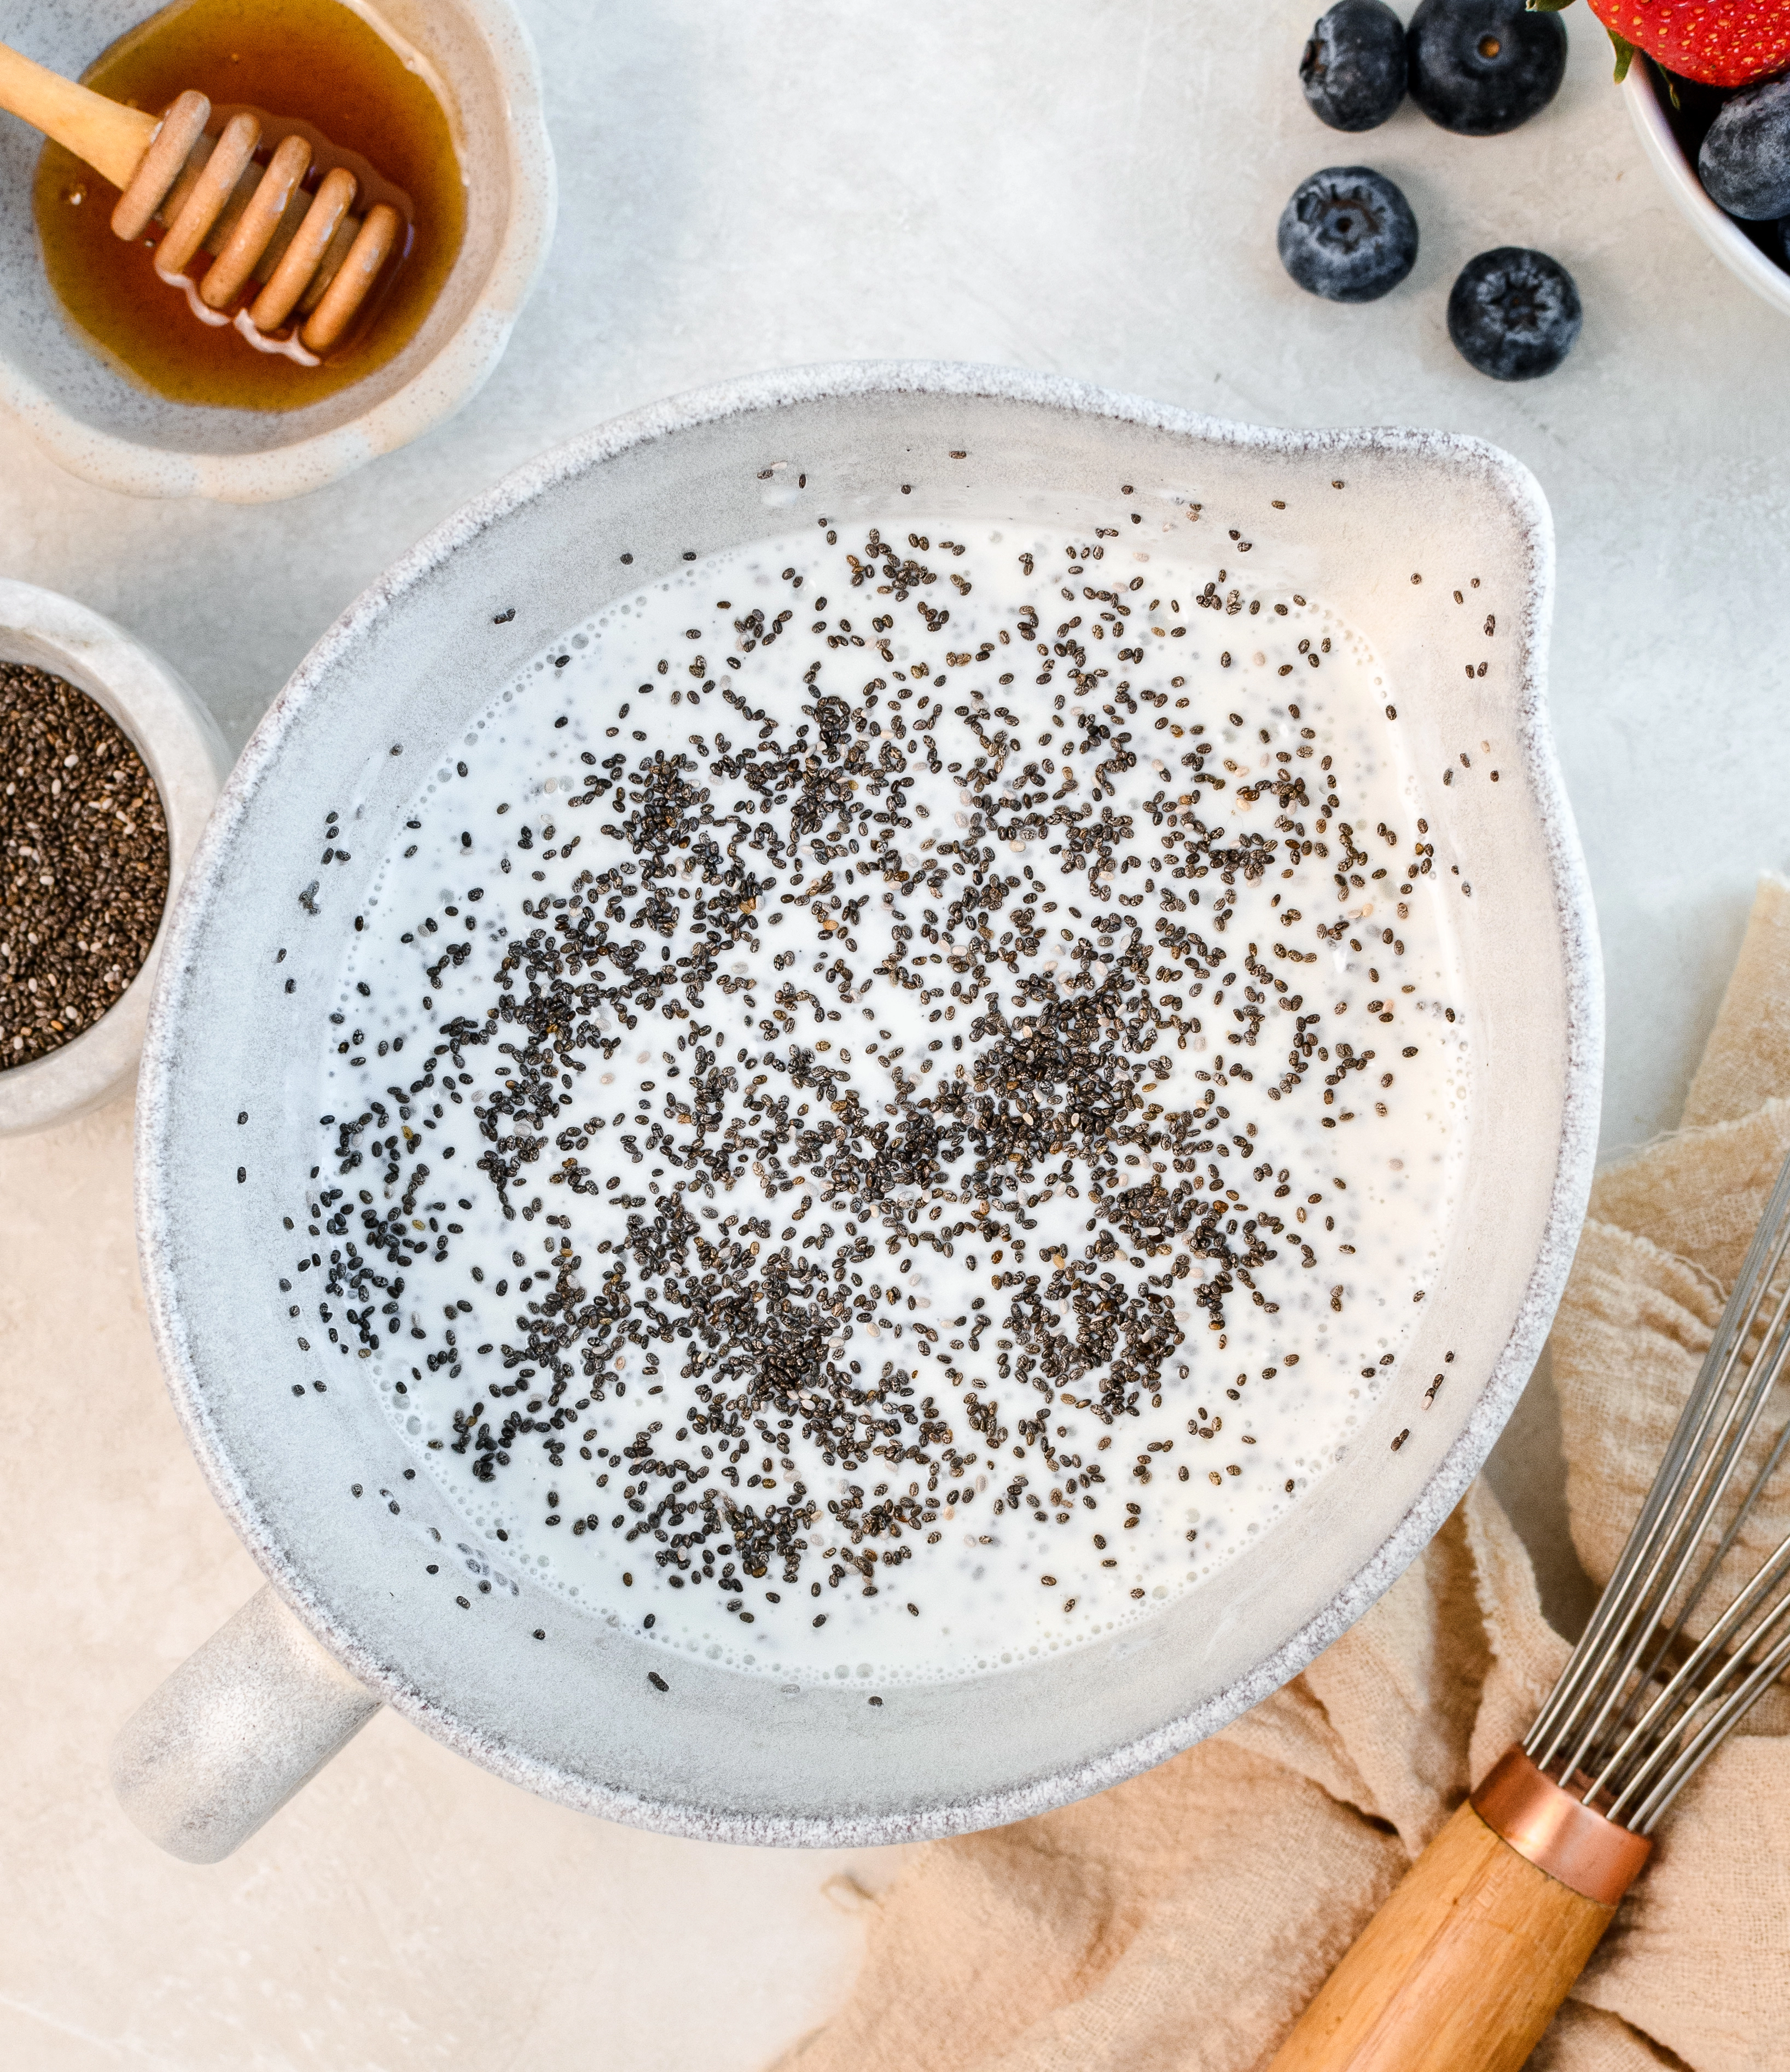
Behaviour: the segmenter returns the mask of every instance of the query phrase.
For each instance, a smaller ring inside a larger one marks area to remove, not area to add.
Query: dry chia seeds
[[[97,703],[60,677],[27,665],[0,662],[0,854],[5,861],[0,908],[0,1071],[51,1053],[97,1022],[125,992],[146,960],[159,924],[168,886],[168,841],[162,806],[152,779],[134,746]]]

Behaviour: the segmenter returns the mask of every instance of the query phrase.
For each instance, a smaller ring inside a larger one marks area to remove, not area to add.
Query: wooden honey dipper
[[[381,202],[360,218],[350,213],[359,184],[345,166],[329,171],[312,195],[301,186],[313,156],[309,142],[295,134],[282,139],[265,169],[253,161],[262,130],[253,114],[234,115],[216,139],[205,133],[212,105],[200,92],[183,91],[159,118],[125,106],[54,73],[0,43],[0,107],[19,116],[85,162],[122,191],[110,220],[114,233],[126,241],[142,238],[152,219],[167,226],[154,257],[158,274],[171,284],[186,286],[195,315],[221,325],[247,292],[257,291],[233,320],[251,343],[311,367],[344,336],[405,228],[397,210]],[[195,288],[184,270],[201,248],[214,255]],[[294,316],[302,325],[282,340],[270,336]]]

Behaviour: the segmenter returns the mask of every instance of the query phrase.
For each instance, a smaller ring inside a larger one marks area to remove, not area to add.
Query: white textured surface
[[[0,426],[0,571],[66,590],[141,633],[200,689],[237,742],[329,619],[432,523],[530,452],[657,394],[761,366],[860,355],[921,354],[1018,362],[1259,422],[1425,424],[1483,434],[1533,467],[1553,508],[1561,553],[1552,676],[1555,726],[1599,902],[1610,986],[1606,1151],[1641,1139],[1673,1118],[1738,943],[1755,873],[1790,863],[1780,781],[1790,759],[1790,661],[1776,629],[1785,528],[1784,324],[1706,253],[1647,169],[1588,18],[1574,10],[1568,86],[1542,121],[1503,140],[1451,139],[1409,112],[1366,138],[1335,138],[1308,117],[1293,77],[1305,10],[1025,0],[882,15],[818,5],[522,3],[541,48],[562,192],[557,250],[497,375],[453,425],[329,491],[272,509],[134,504],[65,477],[15,430]],[[204,1871],[165,1863],[109,1804],[104,1749],[117,1719],[254,1587],[255,1572],[199,1484],[150,1364],[125,1224],[126,1120],[117,1111],[0,1151],[0,1322],[8,1373],[53,1373],[93,1403],[93,1427],[28,1408],[0,1470],[11,1573],[4,1725],[12,1758],[0,1864],[0,2055],[35,2068],[236,2067],[757,2066],[824,2012],[849,1980],[855,1929],[820,1895],[837,1860],[725,1849],[632,1833],[524,1798],[383,1717],[230,1866]],[[1274,259],[1273,222],[1298,178],[1349,159],[1380,166],[1405,185],[1425,235],[1412,281],[1377,306],[1337,310],[1300,296]],[[1500,390],[1457,360],[1442,326],[1447,283],[1467,257],[1500,241],[1544,245],[1578,275],[1588,315],[1574,360],[1545,383]],[[59,1264],[81,1241],[84,1281]]]

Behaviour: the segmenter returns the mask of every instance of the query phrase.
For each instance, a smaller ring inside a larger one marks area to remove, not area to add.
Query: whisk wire
[[[1790,1631],[1780,1631],[1790,1612],[1790,1536],[1780,1542],[1674,1670],[1668,1667],[1790,1446],[1790,1423],[1784,1426],[1708,1552],[1705,1547],[1731,1494],[1771,1396],[1790,1363],[1790,1285],[1777,1289],[1790,1244],[1790,1159],[1785,1161],[1648,1494],[1591,1621],[1523,1745],[1534,1764],[1621,1823],[1644,1834],[1790,1660]]]
[[[1582,1795],[1588,1803],[1605,1790],[1613,1794],[1611,1814],[1659,1769],[1664,1749],[1679,1736],[1699,1709],[1713,1704],[1724,1685],[1735,1679],[1771,1629],[1790,1612],[1790,1597],[1767,1605],[1763,1615],[1730,1653],[1728,1642],[1790,1573],[1790,1539],[1785,1540],[1767,1564],[1714,1623],[1677,1670],[1662,1686]],[[1669,1733],[1649,1741],[1657,1727],[1682,1707]],[[1617,1787],[1626,1763],[1650,1747],[1631,1775]],[[1638,1704],[1650,1686],[1638,1683],[1630,1708]]]
[[[1725,1498],[1776,1379],[1776,1363],[1764,1356],[1790,1314],[1790,1293],[1786,1293],[1760,1350],[1727,1408],[1720,1433],[1687,1494],[1681,1520],[1664,1539],[1651,1573],[1653,1585],[1636,1607],[1626,1655],[1615,1672],[1607,1672],[1605,1702],[1566,1762],[1567,1774],[1587,1770],[1602,1760],[1669,1646],[1692,1613],[1720,1564],[1718,1560],[1706,1561],[1696,1583],[1681,1597],[1681,1588],[1718,1507]],[[1762,1487],[1757,1477],[1729,1528],[1737,1534]],[[1674,1602],[1680,1605],[1675,1624],[1661,1636],[1660,1629]],[[1651,1640],[1655,1643],[1652,1659],[1644,1669],[1640,1665]],[[1671,1573],[1660,1583],[1658,1573],[1669,1560]],[[1616,1711],[1625,1691],[1631,1696]]]
[[[1751,1707],[1790,1667],[1790,1634],[1787,1634],[1759,1662],[1743,1684],[1737,1688],[1691,1741],[1686,1744],[1654,1788],[1623,1824],[1643,1835],[1648,1834],[1681,1790],[1709,1758],[1737,1728]]]
[[[1633,1692],[1624,1708],[1606,1731],[1606,1741],[1622,1732],[1643,1696],[1680,1642],[1693,1611],[1722,1567],[1762,1492],[1771,1480],[1790,1445],[1790,1422],[1781,1428],[1767,1457],[1762,1465],[1719,1543],[1709,1556],[1669,1629],[1660,1634],[1652,1655],[1640,1670]]]
[[[1622,1554],[1566,1671],[1533,1729],[1525,1748],[1544,1768],[1558,1753],[1557,1736],[1593,1676],[1599,1675],[1603,1654],[1632,1614],[1643,1585],[1643,1574],[1681,1495],[1678,1485],[1685,1461],[1694,1455],[1717,1409],[1747,1333],[1741,1312],[1754,1317],[1769,1287],[1769,1273],[1763,1271],[1790,1207],[1790,1165],[1787,1165],[1752,1243],[1693,1387]]]
[[[1545,1770],[1556,1756],[1566,1721],[1601,1667],[1603,1654],[1633,1610],[1640,1586],[1638,1578],[1650,1557],[1675,1499],[1677,1478],[1714,1412],[1738,1348],[1734,1298],[1730,1298],[1640,1514],[1585,1632],[1524,1745],[1533,1758]],[[1736,1290],[1751,1285],[1768,1241],[1763,1223],[1752,1241]]]

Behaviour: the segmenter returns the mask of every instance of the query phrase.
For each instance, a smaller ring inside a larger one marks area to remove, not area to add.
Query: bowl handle
[[[110,1767],[113,1790],[125,1812],[150,1839],[175,1856],[197,1864],[221,1861],[253,1834],[368,1721],[382,1702],[344,1668],[304,1628],[270,1587],[264,1587],[163,1683],[126,1723],[113,1745]]]

